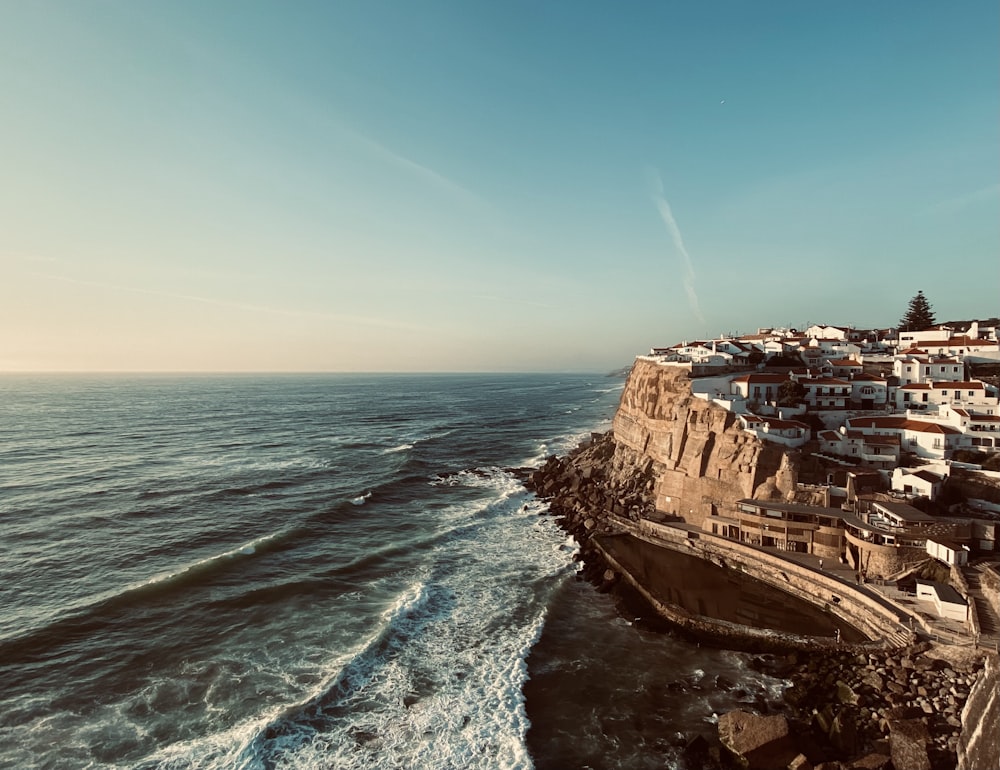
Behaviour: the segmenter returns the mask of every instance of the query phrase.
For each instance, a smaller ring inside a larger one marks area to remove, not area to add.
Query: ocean
[[[567,451],[594,430],[607,430],[621,391],[622,379],[590,375],[432,375],[46,376],[6,375],[0,386],[0,768],[407,768],[683,768],[680,746],[694,734],[712,734],[718,713],[749,702],[763,708],[779,702],[783,683],[756,671],[746,655],[702,648],[650,628],[577,577],[576,546],[510,471]]]

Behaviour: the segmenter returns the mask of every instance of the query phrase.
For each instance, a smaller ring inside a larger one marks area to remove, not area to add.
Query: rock
[[[845,710],[837,714],[832,723],[829,734],[829,738],[834,747],[843,755],[850,756],[857,752],[858,744],[858,733],[855,721],[851,714]]]
[[[813,770],[813,766],[806,756],[800,753],[787,765],[787,770]]]
[[[858,695],[854,691],[848,684],[841,680],[836,681],[837,693],[837,698],[840,703],[847,704],[857,704],[859,699]]]
[[[917,719],[905,719],[901,720],[890,720],[889,724],[890,740],[890,750],[893,767],[908,770],[931,770],[932,766],[927,751],[927,745],[929,741],[929,735],[927,727],[923,722]]]
[[[742,711],[732,711],[719,718],[718,727],[720,742],[748,770],[785,770],[798,753],[794,746],[790,735],[788,722],[785,717],[778,715],[765,717]]]
[[[688,766],[694,767],[707,765],[708,761],[710,747],[708,742],[702,735],[697,735],[686,743],[683,749],[682,754]]]
[[[884,686],[884,680],[879,674],[873,671],[866,672],[862,678],[861,682],[876,691],[881,691]]]
[[[849,766],[850,770],[884,770],[889,767],[890,760],[890,756],[880,753],[874,752],[854,761]]]

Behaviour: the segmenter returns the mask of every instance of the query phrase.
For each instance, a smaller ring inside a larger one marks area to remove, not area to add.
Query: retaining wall
[[[863,632],[871,639],[883,645],[900,646],[913,642],[916,635],[901,623],[899,613],[876,599],[848,584],[803,565],[704,532],[690,533],[682,529],[645,520],[634,522],[618,519],[616,523],[625,531],[648,542],[700,557],[721,566],[722,561],[730,568],[737,568],[752,577],[822,608]]]

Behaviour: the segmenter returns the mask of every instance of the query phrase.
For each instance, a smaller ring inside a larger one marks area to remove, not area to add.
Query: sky
[[[939,321],[1000,316],[1000,5],[995,0],[815,3],[792,1],[645,2],[422,0],[259,1],[253,0],[0,0],[0,372],[49,371],[606,371],[628,365],[636,354],[686,339],[816,323],[877,327],[895,325],[918,290],[924,291]]]

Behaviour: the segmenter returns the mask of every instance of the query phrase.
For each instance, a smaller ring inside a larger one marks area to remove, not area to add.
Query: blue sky
[[[924,291],[940,320],[1000,315],[1000,8],[993,0],[961,2],[483,2],[422,0],[335,2],[61,2],[0,0],[0,371],[598,371],[621,367],[648,347],[706,335],[812,322],[893,325],[918,289]]]

